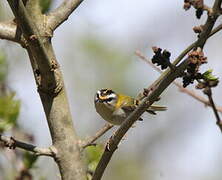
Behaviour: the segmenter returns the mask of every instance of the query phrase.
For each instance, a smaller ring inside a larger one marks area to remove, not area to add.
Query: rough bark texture
[[[34,74],[38,89],[44,109],[51,135],[53,146],[55,147],[56,151],[54,158],[59,167],[62,179],[67,180],[78,180],[85,179],[85,172],[83,163],[81,159],[80,149],[78,143],[78,138],[75,132],[64,85],[62,74],[55,56],[51,42],[51,38],[47,32],[46,29],[44,18],[40,11],[39,6],[36,0],[31,0],[24,4],[22,0],[7,0],[16,18],[16,22],[24,37],[25,41],[24,47],[27,49],[30,59]]]

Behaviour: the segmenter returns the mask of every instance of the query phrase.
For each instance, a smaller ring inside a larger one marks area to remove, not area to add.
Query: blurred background
[[[148,58],[152,57],[151,46],[157,46],[170,51],[172,60],[176,57],[189,45],[196,40],[196,34],[193,33],[192,28],[206,22],[206,13],[198,21],[195,16],[195,11],[192,7],[189,11],[183,11],[183,1],[168,1],[164,3],[160,0],[93,0],[95,1],[85,0],[73,14],[54,32],[53,43],[55,52],[63,73],[74,122],[78,134],[84,138],[93,134],[102,127],[105,123],[95,111],[93,99],[96,91],[102,88],[111,88],[116,91],[133,96],[137,95],[142,89],[150,84],[160,76],[157,72],[135,55],[135,51],[139,50]],[[144,121],[136,123],[136,127],[131,129],[127,134],[126,140],[122,141],[112,159],[105,172],[103,179],[108,180],[121,180],[125,179],[132,180],[188,180],[218,180],[222,179],[221,169],[222,165],[222,135],[215,123],[216,121],[212,109],[206,107],[189,96],[178,91],[178,89],[172,84],[162,95],[159,103],[168,107],[168,112],[160,112],[156,117],[148,114],[143,115]],[[14,92],[13,98],[15,102],[19,101],[19,109],[15,113],[18,119],[16,124],[27,133],[32,134],[36,144],[40,146],[47,146],[51,144],[49,132],[27,54],[19,45],[6,41],[0,40],[0,49],[7,61],[6,70],[7,74],[4,78],[4,82],[9,89]],[[213,69],[216,76],[222,77],[221,64],[221,31],[209,39],[205,47],[205,54],[208,58],[208,64],[202,66],[200,70]],[[53,161],[48,158],[40,157],[32,170],[34,179],[59,179],[59,172]],[[6,154],[12,156],[12,151],[8,150],[0,155],[0,179],[13,179],[11,173],[16,169]],[[0,20],[5,20],[12,17],[11,11],[6,1],[0,1]],[[213,91],[213,96],[217,104],[221,105],[221,83]],[[104,144],[114,129],[113,129],[97,142]],[[62,1],[56,0],[51,3],[50,9],[54,9]],[[204,2],[210,6],[214,2],[209,0]],[[10,131],[5,131],[5,134],[10,134]],[[220,17],[217,24],[222,22]],[[192,85],[187,88],[195,89]],[[201,91],[196,92],[203,96]]]

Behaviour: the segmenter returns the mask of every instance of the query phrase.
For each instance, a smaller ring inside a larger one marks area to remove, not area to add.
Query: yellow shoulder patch
[[[134,98],[130,97],[131,96],[127,96],[120,94],[119,93],[117,103],[115,108],[117,109],[123,106],[130,106],[134,105]]]

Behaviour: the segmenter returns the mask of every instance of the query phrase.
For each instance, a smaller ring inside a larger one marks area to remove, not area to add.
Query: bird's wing
[[[132,106],[125,106],[121,108],[125,111],[126,114],[130,114],[132,112],[136,109],[136,106],[134,105]],[[141,117],[137,120],[142,121],[143,119]]]
[[[127,105],[129,106],[124,106],[120,107],[126,112],[129,113],[135,110],[136,108],[136,106],[134,105]]]

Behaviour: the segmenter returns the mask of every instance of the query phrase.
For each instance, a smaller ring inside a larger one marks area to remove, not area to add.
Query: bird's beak
[[[101,102],[102,101],[98,98],[96,98],[95,101],[95,103]]]

